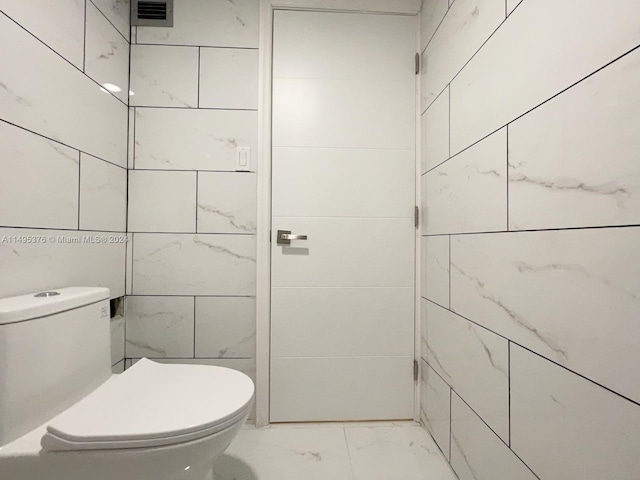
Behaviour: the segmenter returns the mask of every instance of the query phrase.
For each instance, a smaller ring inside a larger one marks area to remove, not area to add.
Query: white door
[[[415,111],[414,57],[416,33],[415,18],[406,16],[294,11],[275,11],[274,23],[273,79],[271,389],[270,414],[271,422],[406,419],[413,418],[414,300]],[[294,239],[287,245],[278,244],[277,230],[289,231],[293,235],[306,235],[308,239]]]

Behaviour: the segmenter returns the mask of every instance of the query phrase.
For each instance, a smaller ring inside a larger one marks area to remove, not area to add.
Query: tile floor
[[[214,480],[456,480],[455,476],[433,440],[423,428],[412,422],[377,422],[369,423],[291,424],[275,425],[262,429],[256,429],[250,425],[244,428],[222,457],[217,460],[214,466]]]

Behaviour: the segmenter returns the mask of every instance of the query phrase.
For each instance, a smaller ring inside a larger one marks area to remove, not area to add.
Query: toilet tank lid
[[[110,298],[110,292],[108,288],[96,287],[67,287],[0,299],[0,325],[31,320],[89,305]]]

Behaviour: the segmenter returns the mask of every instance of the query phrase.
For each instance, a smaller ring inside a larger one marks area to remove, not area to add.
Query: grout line
[[[511,449],[511,341],[509,340],[507,345],[508,349],[508,445]]]
[[[447,89],[448,87],[448,158],[445,162],[449,159],[451,158],[451,83],[449,83]]]
[[[245,295],[204,295],[200,294],[194,295],[165,294],[164,294],[133,294],[127,296],[134,297],[142,297],[179,298],[188,298],[192,297],[197,298],[243,298],[250,299],[255,298],[255,296]]]
[[[131,134],[133,144],[132,149],[132,170],[136,170],[135,166],[136,158],[136,138],[137,116],[137,107],[130,107],[133,108],[133,129],[132,136]]]
[[[240,172],[232,170],[205,170],[200,168],[188,169],[172,169],[150,168],[138,168],[134,170],[141,171],[169,172],[195,172],[195,171],[211,173],[224,173],[251,174],[255,174],[255,172],[243,172],[245,171]],[[396,217],[399,218],[412,218],[410,217]],[[131,108],[137,108],[136,106]]]
[[[506,224],[506,230],[509,231],[510,229],[510,225],[509,212],[510,208],[509,201],[509,145],[509,124],[507,124],[506,129],[506,217],[507,221]]]
[[[81,221],[80,222],[81,214],[81,195],[82,181],[81,166],[82,160],[82,156],[80,152],[78,152],[78,219],[77,228],[78,232],[80,229],[80,225]]]
[[[592,379],[548,358],[513,340],[508,337],[493,330],[485,326],[439,304],[427,298],[423,297],[422,298],[435,305],[454,314],[483,329],[490,332],[531,353],[536,355],[545,360],[594,384],[632,403],[640,406],[640,401],[636,401],[601,384]]]
[[[199,171],[195,171],[196,175],[195,180],[196,181],[195,190],[195,234],[199,233],[198,225],[198,221],[199,199]]]
[[[247,237],[255,237],[257,233],[240,233],[236,232],[232,233],[216,232],[205,232],[183,231],[154,231],[136,230],[132,230],[129,234],[134,232],[139,234],[158,235],[186,235],[184,236],[195,235],[226,236]],[[12,228],[35,228],[33,227],[9,227]]]
[[[196,296],[193,296],[193,348],[193,357],[195,360],[196,356]]]
[[[135,105],[135,107],[150,109],[180,110],[201,110],[224,111],[239,111],[256,112],[259,110],[255,108],[252,109],[246,108],[231,108],[209,107],[198,107],[176,106],[165,106],[143,105]],[[300,147],[302,148],[306,148],[308,147]],[[403,150],[409,150],[408,148]],[[310,148],[314,147],[309,147]]]
[[[111,25],[117,32],[126,42],[130,44],[131,43],[113,23],[102,11],[95,3],[93,0],[88,0],[98,11]]]
[[[7,229],[35,230],[48,231],[80,232],[108,233],[119,234],[125,234],[128,233],[124,231],[112,230],[103,230],[89,229],[67,228],[45,227],[19,226],[6,225],[2,225],[0,228]]]
[[[138,43],[136,37],[136,41],[135,45],[147,46],[162,47],[174,47],[197,48],[222,49],[237,50],[248,50],[259,51],[259,47],[239,47],[223,46],[201,45],[180,44],[156,43]]]
[[[123,343],[124,343],[123,347],[124,356],[123,360],[125,363],[123,366],[123,371],[124,371],[126,364],[126,360],[125,362],[126,357],[127,335],[127,303],[128,301],[126,293],[126,282],[125,285],[125,290],[123,310],[124,316],[124,334]],[[126,273],[125,275],[125,283],[126,281]]]
[[[131,296],[135,295],[134,294],[134,282],[133,284],[134,278],[134,244],[135,234],[131,232],[131,275],[130,286]],[[126,316],[125,318],[125,324],[126,322]]]
[[[456,236],[475,235],[506,234],[531,233],[540,232],[561,232],[565,231],[588,230],[611,229],[632,228],[636,228],[640,227],[640,224],[629,224],[625,225],[612,225],[596,226],[574,227],[565,227],[547,228],[531,229],[509,230],[510,231],[502,230],[469,232],[446,233],[428,234],[421,236],[426,237]]]
[[[566,87],[552,96],[515,117],[515,118],[503,125],[456,153],[450,158],[453,158],[477,144],[500,130],[506,126],[516,121],[549,102],[550,102],[564,93],[610,66],[621,59],[639,49],[640,49],[640,44],[615,58],[584,77],[576,81],[572,84]],[[424,173],[427,173],[446,162],[445,161]],[[430,104],[427,109],[432,105]]]
[[[35,131],[26,128],[6,120],[0,118],[0,122],[6,123],[15,127],[51,141],[64,146],[75,151],[89,155],[97,159],[114,166],[122,169],[127,170],[127,168],[117,164],[113,162],[102,158],[90,153],[71,146],[58,140],[53,139]]]
[[[198,77],[197,78],[197,108],[200,108],[200,99],[201,77],[201,47],[198,47],[198,68],[197,73]]]
[[[83,43],[83,65],[82,70],[84,74],[86,71],[86,62],[87,40],[87,2],[90,0],[85,0],[84,5],[84,22]]]
[[[355,479],[355,474],[352,461],[351,454],[349,449],[349,445],[348,440],[346,434],[346,429],[343,423],[341,426],[345,440],[345,447],[347,452],[348,460],[349,458],[349,463],[351,474],[351,479]]]
[[[506,21],[504,18],[500,23],[495,29],[487,38],[464,64],[456,74],[450,79],[449,84],[452,84],[457,77],[466,67],[482,49],[487,43]],[[433,103],[434,102],[430,102],[427,108]],[[443,89],[444,92],[444,89],[446,86]]]
[[[447,10],[442,18],[431,36],[428,40],[424,48],[421,53],[424,54],[424,53],[431,43],[433,39],[438,32],[440,28],[447,16],[452,5],[448,5]]]
[[[84,72],[84,51],[83,54],[83,67],[82,69],[77,66],[63,56],[46,43],[23,26],[11,17],[5,13],[0,10],[0,14],[4,15],[8,19],[14,23],[23,30],[43,45],[48,49],[66,62],[79,72],[85,77],[103,89],[104,87],[91,77]],[[124,102],[112,92],[105,89],[106,93],[119,102],[126,106],[127,104]]]
[[[503,444],[509,448],[509,449],[527,469],[529,469],[534,476],[539,480],[541,480],[530,467],[518,456],[516,452],[511,449],[504,441],[484,420],[464,399],[460,394],[451,387],[452,392],[455,393],[458,398],[474,413],[477,418],[481,420],[481,422],[485,424]]]
[[[451,240],[452,238],[450,234],[449,236],[449,266],[448,270],[449,284],[449,309],[451,309],[452,302],[451,301],[452,296],[451,281],[452,262],[451,245],[452,245]]]
[[[448,459],[449,463],[451,463],[452,443],[452,392],[453,390],[451,386],[450,386],[449,419],[449,452]],[[435,372],[431,366],[429,367]]]

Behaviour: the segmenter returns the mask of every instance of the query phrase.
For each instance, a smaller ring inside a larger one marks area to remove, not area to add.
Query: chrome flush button
[[[60,295],[60,293],[55,291],[44,291],[46,292],[41,292],[34,295],[34,297],[38,298],[47,297],[51,297]]]

